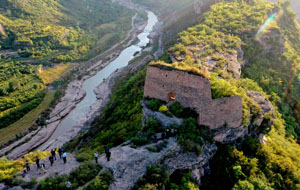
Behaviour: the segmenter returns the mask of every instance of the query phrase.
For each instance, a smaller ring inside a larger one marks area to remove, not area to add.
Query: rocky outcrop
[[[151,144],[136,148],[131,147],[128,142],[124,144],[117,147],[111,149],[111,161],[107,162],[104,154],[100,158],[100,163],[106,168],[112,171],[115,180],[109,189],[112,190],[127,190],[132,188],[137,181],[141,176],[145,175],[147,166],[153,164],[162,164],[169,168],[171,173],[176,170],[187,169],[192,169],[190,170],[198,169],[205,165],[212,156],[213,156],[217,149],[216,145],[206,145],[203,149],[203,153],[199,156],[194,153],[186,153],[182,151],[174,138],[167,139],[167,146],[159,152],[152,152],[146,149],[147,147],[154,146],[162,142],[158,141],[157,143]]]
[[[249,132],[253,135],[257,135],[257,136],[261,133],[266,133],[271,130],[271,126],[273,125],[274,112],[274,108],[272,104],[265,96],[258,92],[254,91],[249,91],[248,90],[247,95],[252,98],[255,103],[259,106],[260,110],[260,112],[256,115],[252,115],[251,119],[251,123],[249,127]]]
[[[242,126],[232,129],[233,128],[224,127],[217,129],[212,130],[213,138],[215,141],[223,143],[230,143],[234,142],[239,138],[243,138],[248,135],[248,127],[246,127],[242,125]]]

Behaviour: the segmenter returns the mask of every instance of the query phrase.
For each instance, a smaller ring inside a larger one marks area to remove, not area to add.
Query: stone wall
[[[187,72],[188,71],[182,71],[171,68],[156,66],[148,66],[144,92],[144,97],[159,99],[168,102],[172,98],[169,96],[175,96],[175,101],[178,101],[182,106],[195,109],[199,113],[198,124],[207,126],[211,129],[217,129],[226,126],[232,128],[236,128],[241,126],[243,117],[242,108],[242,101],[240,97],[236,96],[217,99],[212,99],[211,89],[209,80],[199,75]]]

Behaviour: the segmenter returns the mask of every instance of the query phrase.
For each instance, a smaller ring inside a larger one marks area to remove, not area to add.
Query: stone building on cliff
[[[198,113],[198,124],[201,125],[207,126],[212,130],[224,129],[225,128],[233,130],[243,127],[242,124],[243,114],[242,101],[240,96],[225,97],[218,99],[212,99],[211,87],[210,86],[210,81],[206,78],[197,74],[186,71],[178,70],[174,68],[162,65],[149,65],[147,71],[144,92],[144,97],[159,99],[167,102],[172,101],[178,101],[182,106],[192,108]],[[224,137],[219,137],[221,142]],[[242,134],[246,133],[243,130]]]

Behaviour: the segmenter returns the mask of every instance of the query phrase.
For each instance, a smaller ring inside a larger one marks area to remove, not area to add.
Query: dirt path
[[[61,39],[61,41],[64,40],[65,37],[70,33],[70,29],[67,29],[67,30],[64,34]]]
[[[0,33],[2,33],[6,36],[7,36],[6,32],[2,24],[0,24]]]

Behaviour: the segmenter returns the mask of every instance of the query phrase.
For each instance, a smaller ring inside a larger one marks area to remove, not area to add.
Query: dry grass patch
[[[39,75],[42,79],[45,84],[49,84],[60,78],[60,76],[68,70],[71,65],[70,63],[65,63],[67,64],[61,64],[55,67],[47,69],[47,70],[42,71]]]

